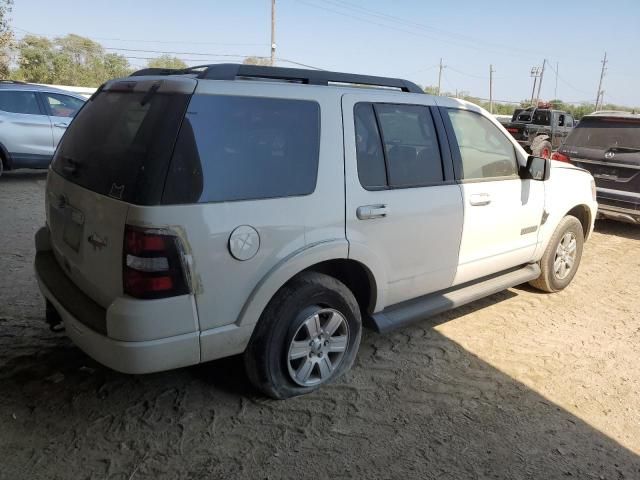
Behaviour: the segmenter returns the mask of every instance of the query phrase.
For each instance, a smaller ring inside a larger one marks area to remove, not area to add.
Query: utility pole
[[[270,65],[274,67],[275,61],[275,52],[276,48],[275,39],[275,0],[271,0],[271,46]]]
[[[604,57],[605,58],[601,61],[602,65],[601,73],[598,88],[595,107],[595,111],[598,111],[600,100],[604,93],[602,89],[602,84],[606,69],[607,59],[607,55],[605,51]]]
[[[533,105],[536,87],[537,78],[539,77],[540,73],[540,67],[535,66],[531,68],[530,75],[534,79],[531,97],[531,102],[530,100],[531,105]]]
[[[438,82],[437,95],[440,95],[441,91],[441,81],[443,68],[447,67],[443,65],[443,61],[441,57],[440,59],[439,68]]]
[[[489,95],[490,113],[493,113],[493,74],[494,72],[492,64],[490,64],[489,88]]]
[[[559,62],[556,62],[555,77],[555,78],[554,99],[558,99],[557,93],[559,69]]]
[[[538,89],[536,97],[536,106],[538,105],[540,98],[540,93],[544,74],[546,62],[546,59],[544,59],[543,62],[542,70],[540,74],[540,79],[538,83]]]

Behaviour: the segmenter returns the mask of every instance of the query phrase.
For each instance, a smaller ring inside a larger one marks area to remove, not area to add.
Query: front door
[[[455,275],[462,228],[462,201],[460,191],[453,178],[453,170],[442,123],[433,107],[433,97],[408,93],[403,95],[380,93],[378,101],[372,101],[372,95],[346,94],[342,100],[344,132],[346,187],[346,236],[350,245],[350,258],[366,258],[382,270],[380,277],[386,279],[382,289],[386,292],[383,304],[390,305],[451,286]]]
[[[544,206],[544,182],[521,179],[518,174],[518,164],[515,145],[491,120],[476,112],[454,108],[441,108],[442,115],[449,132],[454,158],[458,167],[457,174],[464,201],[464,222],[460,253],[460,261],[454,283],[458,285],[488,275],[531,262],[536,248]]]

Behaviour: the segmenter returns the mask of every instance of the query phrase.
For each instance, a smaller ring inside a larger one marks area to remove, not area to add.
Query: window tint
[[[423,106],[405,105],[376,104],[375,109],[381,130],[388,170],[389,186],[394,187],[406,187],[426,185],[443,182],[442,162],[434,124],[428,108]]]
[[[7,112],[26,114],[31,114],[40,115],[41,113],[37,101],[36,96],[34,92],[20,91],[0,91],[0,110]]]
[[[163,198],[163,203],[185,203],[242,200],[293,196],[309,194],[315,190],[319,156],[320,114],[319,105],[311,101],[211,95],[194,95],[190,104],[180,132],[168,175]]]
[[[65,117],[73,117],[82,106],[85,103],[81,100],[64,94],[48,93],[43,93],[45,99],[49,106],[50,110],[52,116]]]
[[[384,189],[387,185],[386,170],[383,150],[374,112],[372,104],[368,103],[358,103],[354,109],[354,117],[355,125],[358,174],[361,185],[366,189]]]
[[[455,109],[447,109],[448,115],[451,121],[460,152],[462,164],[462,179],[474,179],[512,176],[517,174],[517,164],[514,147],[504,134],[491,122],[482,116],[473,112]]]
[[[189,95],[156,93],[147,99],[147,92],[102,91],[80,111],[65,133],[54,157],[52,168],[70,181],[101,194],[108,195],[128,202],[142,204],[156,204],[160,202],[162,188],[177,135],[189,99]]]
[[[581,147],[597,149],[607,149],[617,147],[636,149],[640,148],[640,119],[628,118],[584,117],[571,132],[565,142],[565,145],[575,147]]]
[[[548,110],[535,110],[534,115],[533,113],[532,123],[540,125],[551,125],[551,118],[550,111]]]

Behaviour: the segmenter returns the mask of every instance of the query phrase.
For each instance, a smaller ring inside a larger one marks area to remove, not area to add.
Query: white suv
[[[569,165],[529,156],[494,118],[478,107],[458,100],[425,95],[418,86],[403,80],[336,73],[242,65],[215,65],[178,71],[150,69],[104,84],[72,122],[58,149],[48,176],[46,194],[47,224],[37,234],[35,267],[50,323],[62,321],[70,338],[89,355],[113,369],[130,373],[161,371],[243,353],[250,380],[266,394],[279,399],[306,393],[338,377],[352,365],[358,349],[363,321],[382,332],[528,281],[547,292],[567,287],[579,266],[584,241],[592,230],[597,207],[591,174]]]

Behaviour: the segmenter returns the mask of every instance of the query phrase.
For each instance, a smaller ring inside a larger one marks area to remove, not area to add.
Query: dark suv
[[[640,220],[640,114],[609,111],[603,111],[584,116],[552,158],[556,160],[566,161],[590,171],[595,179],[597,188],[597,200],[599,205],[598,216],[639,224]]]

